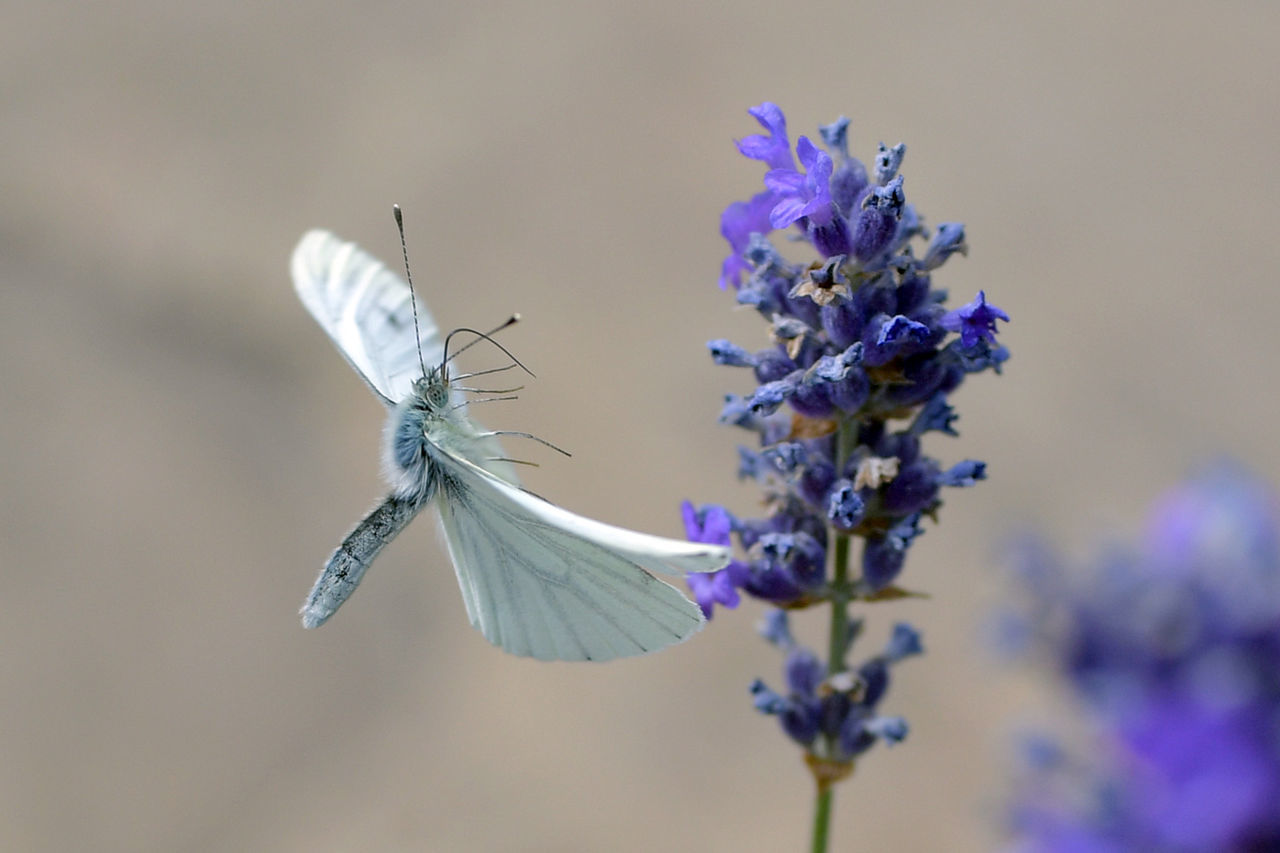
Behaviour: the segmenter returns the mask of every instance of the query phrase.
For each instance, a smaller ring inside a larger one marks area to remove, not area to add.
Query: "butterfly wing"
[[[437,453],[440,476],[437,503],[447,543],[471,622],[491,642],[514,654],[546,660],[604,660],[646,653],[682,641],[700,629],[704,622],[700,608],[674,587],[652,576],[650,571],[679,575],[720,569],[730,560],[727,549],[643,534],[583,518],[524,491],[461,457]]]
[[[293,252],[290,270],[299,298],[349,362],[386,405],[390,406],[409,396],[414,381],[422,375],[413,316],[414,297],[405,281],[355,244],[322,230],[311,230],[304,235]],[[417,308],[422,357],[426,364],[438,364],[443,354],[440,332],[420,299]]]

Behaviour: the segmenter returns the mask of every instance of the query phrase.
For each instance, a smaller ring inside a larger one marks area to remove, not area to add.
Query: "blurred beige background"
[[[941,271],[958,305],[981,287],[1014,318],[1003,337],[1015,352],[1004,377],[978,376],[958,396],[961,440],[933,440],[937,456],[988,460],[989,483],[957,493],[913,553],[906,578],[934,598],[880,607],[867,651],[897,617],[922,627],[930,654],[903,666],[885,710],[911,719],[908,744],[870,754],[836,798],[836,849],[983,851],[998,843],[1009,724],[1035,719],[1058,699],[1034,673],[1000,670],[983,647],[983,622],[1001,596],[996,544],[1022,522],[1037,522],[1074,550],[1099,533],[1132,530],[1142,504],[1203,454],[1230,450],[1276,480],[1280,456],[1275,439],[1280,187],[1276,163],[1280,12],[1273,4],[875,4],[799,2],[705,6],[659,3],[561,3],[5,4],[0,45],[0,351],[3,355],[0,646],[0,849],[48,851],[433,850],[790,850],[806,845],[812,795],[796,749],[748,704],[747,685],[757,674],[779,682],[779,660],[753,633],[759,607],[721,614],[696,641],[652,657],[602,666],[544,665],[503,655],[470,628],[431,520],[417,522],[381,559],[354,600],[323,630],[303,632],[294,614],[324,557],[382,491],[377,466],[382,410],[293,297],[287,256],[306,227],[327,226],[397,265],[391,203],[402,203],[420,289],[443,326],[495,323],[516,309],[527,321],[503,338],[539,375],[517,403],[492,407],[487,421],[530,430],[574,451],[572,461],[545,454],[528,482],[559,503],[609,521],[679,536],[678,501],[687,496],[751,512],[754,493],[734,481],[736,433],[714,423],[722,393],[747,389],[748,376],[711,365],[703,342],[718,336],[758,346],[763,325],[717,289],[720,209],[757,191],[762,169],[737,155],[731,141],[757,130],[745,109],[767,98],[783,105],[795,136],[847,113],[857,154],[869,159],[877,141],[907,142],[906,191],[931,222],[964,220],[973,250]]]

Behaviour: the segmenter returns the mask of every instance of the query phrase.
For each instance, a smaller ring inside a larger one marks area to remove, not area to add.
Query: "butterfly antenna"
[[[491,337],[522,320],[520,313],[513,313],[509,318],[502,323],[487,332],[483,333],[470,329],[461,328],[453,331],[468,331],[478,336],[455,352],[454,356],[462,353],[481,340],[490,340],[492,343]],[[444,361],[450,360],[453,356],[447,356]]]
[[[425,379],[427,375],[424,358],[422,352],[416,296],[413,289],[401,209],[398,204],[393,204],[393,212],[402,245],[402,252],[407,279],[411,295],[411,302],[414,324],[416,345],[423,377]]]
[[[444,344],[444,357],[441,364],[446,364],[455,357],[468,349],[481,340],[488,341],[510,358],[512,362],[530,376],[534,378],[535,374],[530,370],[504,346],[493,339],[492,335],[507,328],[520,320],[520,314],[513,314],[509,319],[488,333],[465,327],[454,328],[446,337]],[[473,334],[476,338],[464,345],[451,355],[448,351],[451,338],[461,332]]]

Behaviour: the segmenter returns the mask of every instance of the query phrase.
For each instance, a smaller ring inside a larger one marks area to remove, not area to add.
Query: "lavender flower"
[[[970,486],[985,478],[985,464],[969,459],[946,467],[923,452],[923,438],[932,431],[954,436],[955,413],[946,400],[969,373],[1000,369],[1009,352],[996,343],[997,322],[1009,316],[979,295],[973,304],[948,313],[945,292],[932,287],[932,274],[954,254],[967,252],[963,225],[944,222],[930,241],[923,219],[906,200],[901,168],[906,146],[881,146],[872,173],[847,150],[847,118],[818,129],[823,147],[800,135],[793,154],[782,109],[767,101],[749,111],[767,132],[740,140],[739,152],[766,165],[761,193],[725,208],[720,227],[731,251],[721,268],[720,287],[733,289],[738,304],[754,308],[767,323],[762,339],[750,347],[719,339],[708,344],[713,360],[719,365],[751,369],[755,390],[727,396],[719,420],[752,434],[754,446],[738,447],[738,475],[761,485],[769,512],[763,518],[737,518],[721,506],[684,507],[690,539],[738,546],[743,557],[712,576],[689,577],[693,593],[709,617],[716,606],[737,607],[740,591],[780,608],[767,617],[761,633],[785,655],[783,688],[775,689],[758,678],[750,689],[756,709],[777,718],[785,734],[801,746],[819,788],[814,848],[825,845],[832,784],[850,774],[855,760],[878,742],[898,743],[908,732],[904,719],[879,713],[895,665],[922,650],[918,631],[900,623],[884,649],[852,666],[846,662],[862,625],[848,614],[850,603],[890,600],[913,594],[898,585],[909,547],[924,531],[922,520],[937,518],[943,488]],[[785,611],[830,604],[831,632],[825,655],[794,643]],[[793,239],[778,245],[807,248],[817,257],[792,262],[768,237],[782,229]]]
[[[1266,486],[1239,468],[1224,464],[1208,470],[1161,498],[1150,513],[1145,535],[1136,547],[1115,549],[1087,570],[1067,572],[1044,546],[1028,547],[1017,569],[1032,603],[1022,615],[1022,636],[1066,678],[1096,732],[1098,756],[1037,763],[1026,772],[1014,825],[1023,850],[1259,851],[1280,849],[1280,501]]]
[[[706,617],[711,619],[714,604],[718,603],[730,608],[736,607],[741,599],[736,589],[746,581],[746,566],[733,559],[725,568],[709,573],[690,573],[687,578],[691,590]],[[711,507],[699,512],[686,500],[681,507],[687,536],[690,541],[726,546],[730,545],[731,520],[727,512],[719,507]]]
[[[785,697],[775,692],[758,678],[750,688],[758,711],[779,716],[784,731],[801,746],[810,747],[820,733],[835,745],[834,754],[827,759],[831,768],[847,763],[880,740],[895,744],[905,738],[908,726],[901,717],[884,717],[876,714],[876,706],[887,690],[889,667],[905,658],[923,651],[917,631],[905,623],[896,624],[891,641],[881,653],[868,659],[852,671],[829,676],[823,663],[813,651],[795,644],[791,636],[786,611],[774,610],[759,627],[760,634],[786,654],[784,673],[788,691]]]
[[[979,291],[977,298],[972,302],[943,316],[939,324],[948,331],[961,332],[961,346],[971,349],[983,342],[994,343],[997,319],[1008,321],[1008,316],[1000,309],[985,302],[985,292]]]

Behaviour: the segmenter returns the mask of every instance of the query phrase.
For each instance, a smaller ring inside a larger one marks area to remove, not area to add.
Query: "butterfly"
[[[465,391],[451,379],[447,343],[409,284],[359,247],[321,229],[306,232],[292,254],[291,271],[298,297],[344,356],[389,411],[382,450],[391,493],[357,524],[330,557],[300,611],[306,628],[321,626],[354,591],[374,558],[426,505],[434,503],[471,624],[504,651],[543,660],[602,661],[651,652],[686,639],[705,623],[701,609],[676,588],[652,575],[716,571],[729,561],[728,549],[639,533],[576,515],[521,488],[497,436],[527,434],[486,431],[468,417]]]

